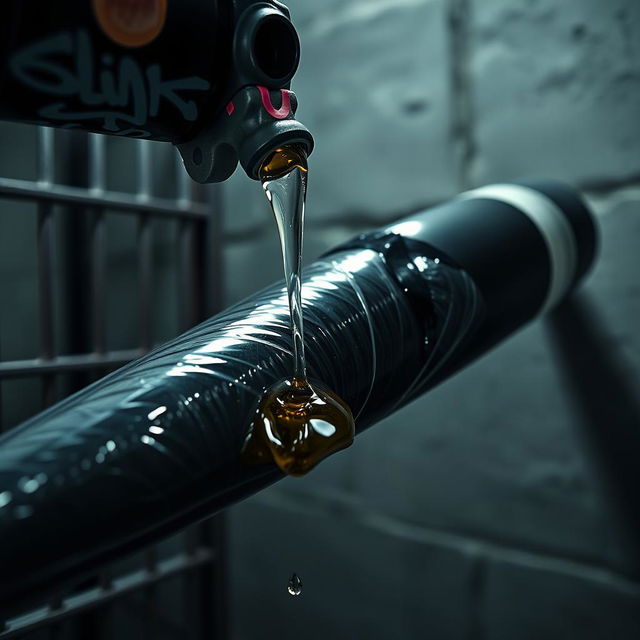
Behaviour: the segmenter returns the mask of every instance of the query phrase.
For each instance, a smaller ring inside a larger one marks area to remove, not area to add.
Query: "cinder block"
[[[539,324],[534,325],[436,389],[374,427],[355,444],[363,449],[356,458],[358,483],[355,491],[371,508],[406,521],[510,545],[595,558],[601,554],[601,535],[606,528],[605,503],[588,469],[580,441],[574,431],[574,418],[564,397],[561,382],[544,343],[545,337]]]
[[[472,47],[471,68],[476,156],[472,174],[476,184],[530,175],[545,175],[582,184],[625,181],[640,174],[640,43],[637,36],[640,25],[640,3],[633,0],[562,2],[551,0],[516,2],[512,0],[476,0],[472,5]]]
[[[483,618],[486,637],[492,640],[538,640],[542,638],[552,640],[634,640],[640,637],[640,586],[624,586],[611,582],[555,572],[547,569],[513,565],[500,562],[491,562],[488,568],[483,599]]]
[[[541,321],[537,322],[420,400],[376,426],[356,442],[353,463],[345,460],[340,464],[357,464],[355,493],[375,510],[429,527],[441,528],[517,547],[533,548],[549,554],[568,555],[625,572],[638,571],[638,555],[627,548],[608,499],[599,467],[585,439],[585,424],[568,396],[565,378],[560,375]],[[637,332],[640,303],[637,276],[640,263],[636,244],[640,229],[640,204],[629,204],[602,218],[603,244],[601,259],[585,289],[603,320],[613,355],[626,368],[631,388],[640,388],[640,344]]]
[[[315,135],[317,147],[311,159],[310,180],[314,190],[309,202],[309,218],[336,218],[342,220],[350,216],[367,216],[375,220],[385,220],[457,192],[456,170],[451,141],[451,108],[449,90],[448,43],[446,34],[445,3],[438,0],[405,0],[401,2],[351,2],[331,13],[318,3],[318,16],[301,29],[302,61],[293,85],[300,101],[299,117]]]
[[[367,526],[345,514],[323,513],[314,507],[313,501],[299,510],[282,508],[268,498],[270,490],[265,490],[266,504],[255,497],[230,510],[229,527],[232,618],[235,624],[233,638],[279,637],[283,640],[342,638],[369,640],[444,638],[451,640],[468,638],[469,583],[473,560],[463,554],[434,547]],[[303,593],[298,597],[289,596],[286,589],[289,577],[295,571],[303,581]]]
[[[359,220],[365,226],[392,219],[427,203],[447,197],[457,191],[455,160],[450,139],[452,110],[449,93],[448,43],[446,34],[445,3],[441,0],[404,0],[400,2],[360,1],[311,3],[299,1],[290,3],[302,45],[301,64],[292,84],[299,99],[298,117],[315,135],[316,149],[310,160],[308,215],[310,225]],[[260,224],[265,209],[261,193],[238,174],[227,185],[228,228],[244,228]]]

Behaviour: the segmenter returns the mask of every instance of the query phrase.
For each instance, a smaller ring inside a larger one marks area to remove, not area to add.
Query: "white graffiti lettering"
[[[105,131],[122,135],[142,135],[147,133],[142,127],[159,113],[162,101],[166,101],[176,108],[184,120],[193,121],[197,119],[198,111],[196,103],[181,96],[182,91],[208,91],[210,83],[196,76],[171,80],[163,79],[161,67],[157,64],[152,64],[143,69],[135,58],[125,54],[117,60],[111,53],[102,54],[98,65],[94,58],[93,47],[88,32],[79,29],[75,34],[63,32],[31,44],[14,54],[8,64],[15,77],[28,87],[52,96],[77,98],[86,109],[70,109],[65,101],[53,102],[39,109],[39,115],[51,121],[78,122],[97,119]]]

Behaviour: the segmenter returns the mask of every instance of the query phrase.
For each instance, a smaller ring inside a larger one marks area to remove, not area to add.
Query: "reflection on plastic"
[[[295,379],[291,381],[285,380],[268,389],[259,405],[243,448],[242,459],[246,464],[267,464],[275,462],[282,471],[293,476],[303,476],[328,456],[351,445],[355,436],[355,425],[350,409],[339,397],[324,388],[318,383],[301,382]]]
[[[285,473],[295,476],[304,475],[327,456],[352,444],[355,434],[355,427],[350,408],[336,395],[318,384],[311,385],[307,379],[301,285],[302,279],[302,256],[306,192],[308,172],[307,158],[304,149],[293,146],[278,149],[265,161],[260,171],[263,188],[275,218],[282,249],[285,281],[287,289],[293,349],[292,375],[265,390],[249,430],[242,454],[245,464],[264,464],[275,463]]]
[[[3,568],[0,603],[76,572],[174,531],[259,490],[283,476],[273,465],[249,467],[239,461],[245,435],[263,391],[275,382],[290,376],[292,356],[287,292],[280,283],[239,304],[47,410],[0,438],[0,564]],[[424,269],[420,274],[428,296],[433,300],[430,317],[421,317],[399,285],[380,252],[353,248],[316,263],[305,271],[303,297],[309,378],[321,381],[351,407],[361,431],[425,389],[446,361],[454,358],[466,332],[473,327],[473,309],[479,308],[477,294],[465,273],[420,254]],[[316,424],[320,438],[324,424]]]

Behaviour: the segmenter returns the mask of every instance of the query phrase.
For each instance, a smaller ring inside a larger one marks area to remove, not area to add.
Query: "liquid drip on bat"
[[[290,146],[275,150],[262,166],[260,176],[264,190],[276,220],[281,243],[293,341],[293,371],[290,379],[283,380],[266,390],[256,412],[242,452],[243,461],[248,464],[276,463],[282,471],[290,475],[303,475],[327,456],[350,445],[353,441],[355,432],[353,417],[347,404],[335,394],[316,382],[310,383],[307,378],[304,346],[303,313],[301,299],[301,274],[304,214],[308,169],[306,155],[300,147]]]
[[[266,391],[257,410],[243,449],[243,460],[249,464],[263,464],[275,462],[282,471],[293,476],[303,476],[327,456],[351,445],[354,438],[354,423],[350,409],[339,397],[318,384],[294,379],[281,381]]]

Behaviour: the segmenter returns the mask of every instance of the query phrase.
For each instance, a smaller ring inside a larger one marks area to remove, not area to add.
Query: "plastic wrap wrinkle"
[[[358,412],[354,417],[356,421],[366,406],[372,392],[375,383],[377,364],[377,355],[375,345],[375,338],[373,324],[370,312],[363,294],[361,290],[348,270],[344,270],[339,263],[334,260],[331,265],[338,271],[342,271],[347,278],[349,283],[353,288],[366,314],[367,323],[370,331],[371,349],[371,381],[367,395],[362,406]]]
[[[438,373],[458,352],[464,341],[470,338],[484,315],[484,303],[476,286],[467,273],[460,269],[441,264],[440,258],[431,258],[413,252],[411,261],[407,266],[411,269],[418,269],[429,293],[433,307],[430,326],[425,335],[425,359],[421,369],[408,389],[399,397],[394,409],[401,406],[422,393],[431,386],[432,381]]]
[[[50,570],[49,563],[63,563],[66,556],[83,556],[117,545],[120,538],[130,539],[189,510],[191,502],[207,502],[209,513],[231,503],[243,486],[267,485],[275,475],[241,467],[238,458],[247,427],[263,389],[290,373],[292,356],[286,291],[278,284],[243,302],[38,415],[0,439],[0,565],[20,571],[13,559],[20,558],[22,572]],[[409,372],[406,360],[417,362],[416,346],[420,344],[419,328],[409,308],[399,311],[403,304],[399,289],[376,253],[368,250],[332,256],[331,261],[317,263],[305,272],[303,299],[307,337],[309,375],[335,390],[362,418],[360,427],[384,413],[388,387],[399,369]],[[411,337],[412,346],[404,349],[386,339],[389,333]],[[47,545],[35,544],[51,526],[55,528],[46,534]]]
[[[0,564],[4,571],[0,596],[58,578],[125,548],[130,549],[224,507],[282,477],[278,469],[245,467],[238,459],[245,436],[263,390],[291,374],[292,350],[287,294],[280,283],[244,301],[37,416],[0,438]],[[428,387],[431,373],[454,353],[473,325],[478,293],[465,273],[417,254],[409,261],[412,268],[427,265],[421,274],[434,314],[420,318],[403,292],[382,254],[369,249],[353,249],[334,254],[304,271],[303,300],[308,376],[336,392],[352,409],[359,432]]]

